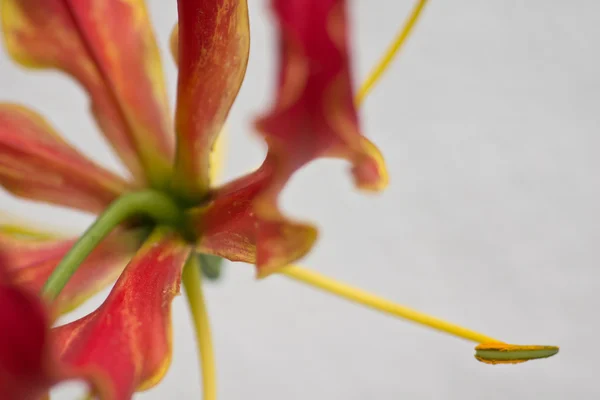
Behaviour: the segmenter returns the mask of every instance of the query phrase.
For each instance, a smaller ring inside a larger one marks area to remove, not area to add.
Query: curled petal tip
[[[284,175],[287,179],[296,171],[311,161],[323,157],[344,158],[351,163],[355,184],[361,189],[373,191],[383,190],[388,180],[382,156],[375,146],[362,135],[357,111],[354,103],[351,73],[351,58],[347,12],[347,0],[273,0],[272,4],[279,28],[279,81],[275,102],[271,110],[256,121],[255,127],[269,145],[269,155],[278,160],[279,185]]]
[[[257,261],[256,263],[257,269],[256,279],[262,279],[280,270],[291,263],[303,257],[310,251],[317,239],[318,235],[318,231],[315,227],[305,224],[298,224],[283,220],[274,223],[272,227],[265,228],[263,234],[265,237],[258,242]]]
[[[486,343],[478,345],[475,349],[475,358],[479,361],[488,364],[514,364],[523,363],[531,360],[551,357],[555,355],[559,352],[559,347],[555,346],[539,345],[520,345],[497,343]]]
[[[362,139],[362,145],[365,155],[361,157],[359,161],[354,164],[352,168],[352,173],[354,177],[355,184],[359,189],[367,191],[376,192],[382,191],[389,185],[389,177],[383,156],[377,147],[371,142],[365,138]]]

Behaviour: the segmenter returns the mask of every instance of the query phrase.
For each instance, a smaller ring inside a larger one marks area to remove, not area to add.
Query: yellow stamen
[[[508,344],[480,333],[420,312],[404,306],[399,305],[361,290],[296,266],[289,266],[280,271],[284,275],[317,288],[373,309],[405,319],[473,342],[480,343],[476,348],[475,358],[483,363],[493,364],[520,363],[535,359],[550,357],[558,353],[559,348],[555,346],[523,345]],[[402,28],[384,55],[361,86],[355,98],[356,104],[360,106],[396,56],[405,42],[416,23],[425,5],[428,0],[419,0]]]
[[[406,21],[403,27],[394,40],[382,58],[364,82],[357,93],[356,100],[357,105],[360,105],[386,70],[405,42],[417,21],[427,1],[428,0],[419,0],[412,11],[409,17]]]
[[[201,369],[202,373],[203,395],[204,400],[216,400],[216,379],[214,353],[207,311],[202,286],[202,279],[196,255],[192,255],[185,266],[182,278],[186,296],[189,305],[193,320],[195,329],[196,337],[199,347]]]
[[[307,270],[297,266],[289,266],[280,271],[281,273],[291,278],[336,295],[379,311],[399,317],[458,337],[478,343],[504,343],[496,339],[475,331],[470,330],[457,325],[422,313],[412,309],[392,302],[364,291],[339,282],[312,271]]]
[[[27,227],[21,226],[14,224],[7,224],[5,225],[0,225],[0,233],[2,233],[16,237],[21,237],[36,240],[55,239],[59,236],[52,234],[34,230]]]

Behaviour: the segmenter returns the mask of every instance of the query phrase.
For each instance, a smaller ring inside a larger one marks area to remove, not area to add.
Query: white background
[[[370,196],[354,192],[344,162],[320,160],[301,171],[285,191],[282,204],[291,215],[317,222],[322,232],[316,249],[302,262],[309,267],[406,304],[510,342],[561,345],[561,353],[552,359],[515,366],[487,366],[474,361],[472,344],[366,310],[279,277],[255,282],[253,267],[229,263],[223,282],[207,287],[218,365],[220,399],[568,399],[600,399],[597,332],[600,284],[598,271],[600,139],[599,8],[598,1],[502,0],[431,1],[412,39],[361,111],[365,133],[384,151],[392,181],[384,195]],[[16,68],[3,53],[0,57],[0,99],[33,104],[78,147],[110,167],[119,168],[88,117],[86,95],[63,76],[53,72],[31,73]],[[274,36],[266,1],[251,0],[252,47],[247,79],[231,114],[226,178],[237,176],[260,162],[265,148],[251,129],[250,121],[270,104],[274,78]],[[352,2],[357,77],[364,77],[395,33],[412,5],[406,0],[356,0]],[[174,354],[172,367],[161,385],[138,397],[142,399],[197,399],[201,397],[196,350],[183,297],[174,302]],[[2,192],[0,208],[64,229],[81,230],[92,220],[89,216],[17,200]],[[167,53],[168,35],[176,19],[175,1],[149,1],[163,53],[172,97],[177,72]],[[69,398],[77,388],[67,384],[57,391],[57,398]],[[100,296],[75,315],[82,315],[101,300]]]

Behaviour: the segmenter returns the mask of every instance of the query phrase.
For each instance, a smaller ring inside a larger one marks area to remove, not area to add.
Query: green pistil
[[[148,190],[124,195],[113,202],[96,220],[79,239],[54,270],[47,281],[42,291],[43,296],[49,300],[55,300],[71,277],[85,259],[111,231],[123,222],[133,217],[146,217],[158,224],[169,225],[186,234],[185,220],[183,210],[172,198],[165,194],[154,190]]]
[[[212,281],[216,281],[220,279],[222,274],[223,267],[223,263],[224,259],[220,257],[214,255],[206,254],[198,254],[197,256],[203,276]]]

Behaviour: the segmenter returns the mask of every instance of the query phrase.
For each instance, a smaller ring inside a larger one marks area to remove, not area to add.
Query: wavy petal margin
[[[214,1],[178,0],[179,22],[178,33],[172,34],[172,45],[178,40],[178,51],[174,51],[174,56],[178,58],[179,70],[176,117],[177,150],[175,172],[175,185],[186,197],[195,200],[205,195],[210,184],[210,153],[240,88],[245,74],[248,59],[250,39],[247,0],[218,0]]]
[[[27,67],[59,69],[74,77],[88,90],[92,103],[92,112],[108,140],[135,177],[142,180],[146,177],[153,182],[165,180],[170,167],[173,153],[173,136],[161,63],[144,2],[127,0],[2,0],[0,12],[6,47],[16,61]]]
[[[122,193],[129,189],[129,185],[118,176],[107,171],[86,158],[62,139],[42,117],[28,109],[14,104],[0,104],[0,184],[7,190],[18,196],[93,212],[100,212]]]
[[[241,261],[256,264],[258,277],[264,277],[284,266],[304,256],[311,248],[317,238],[317,230],[311,225],[297,222],[287,219],[276,209],[260,213],[255,210],[256,199],[264,190],[272,185],[273,174],[269,163],[265,163],[260,169],[255,172],[230,183],[214,191],[208,206],[191,210],[190,215],[199,236],[198,251],[223,257],[233,261]]]
[[[313,159],[320,157],[346,158],[352,165],[352,171],[356,185],[361,189],[378,191],[387,185],[388,179],[382,156],[373,144],[360,134],[352,84],[347,21],[347,2],[343,0],[271,0],[272,5],[279,27],[280,60],[279,65],[279,86],[274,107],[268,114],[257,121],[256,126],[269,145],[269,160],[275,164],[277,188],[295,171]],[[276,197],[276,192],[267,197]]]
[[[134,392],[147,389],[158,383],[167,370],[171,359],[170,303],[179,292],[182,270],[191,249],[175,234],[158,230],[153,234],[127,267],[115,285],[105,302],[94,312],[83,318],[53,330],[52,337],[62,363],[75,370],[83,371],[97,379],[97,391],[101,398],[120,400],[129,399]]]
[[[70,249],[74,243],[76,239],[65,239],[49,233],[22,228],[0,222],[0,251],[7,269],[13,274],[15,282],[35,293],[39,293],[55,267]],[[57,299],[52,304],[54,313],[61,314],[71,311],[102,289],[115,281],[140,244],[140,232],[130,231],[117,231],[103,241],[101,245],[91,253],[70,280]]]

